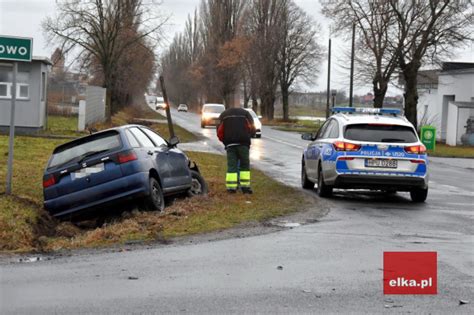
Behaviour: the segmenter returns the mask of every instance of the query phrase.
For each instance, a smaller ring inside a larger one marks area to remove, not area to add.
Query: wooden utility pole
[[[163,96],[164,101],[166,105],[166,108],[165,108],[167,119],[170,136],[170,139],[174,137],[175,136],[174,129],[171,116],[170,109],[170,104],[168,100],[165,86],[164,79],[162,75],[161,74],[159,78]]]

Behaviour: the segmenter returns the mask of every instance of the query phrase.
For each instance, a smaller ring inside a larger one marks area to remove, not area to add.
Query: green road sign
[[[32,38],[26,38],[0,35],[0,60],[22,61],[31,62],[32,58]]]
[[[432,126],[426,125],[421,127],[421,142],[425,145],[428,150],[432,150],[433,151],[435,150],[436,138],[436,128]]]

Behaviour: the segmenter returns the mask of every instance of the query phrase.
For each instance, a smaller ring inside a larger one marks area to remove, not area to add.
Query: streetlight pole
[[[326,114],[326,118],[330,117],[329,116],[330,98],[330,85],[331,59],[331,38],[329,38],[328,53],[328,68],[327,87],[327,95]]]
[[[350,80],[349,107],[353,107],[353,86],[354,66],[354,60],[355,40],[355,23],[353,23],[352,26],[352,40],[351,59],[351,63]]]

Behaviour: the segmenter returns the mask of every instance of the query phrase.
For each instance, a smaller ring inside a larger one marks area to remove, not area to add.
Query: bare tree
[[[417,105],[418,101],[417,82],[418,72],[423,63],[432,62],[449,54],[454,47],[462,45],[472,40],[473,28],[473,11],[470,1],[431,0],[417,1],[402,1],[390,0],[391,9],[395,12],[398,29],[395,33],[399,36],[394,39],[395,44],[394,51],[398,58],[398,63],[405,82],[405,114],[410,122],[417,128]]]
[[[279,80],[282,98],[283,108],[283,120],[289,120],[289,100],[290,89],[297,78],[308,83],[312,83],[318,73],[317,63],[322,59],[322,50],[316,41],[320,26],[315,22],[300,8],[292,2],[289,2],[283,13],[280,53],[278,57],[279,71]]]
[[[204,50],[202,58],[202,64],[205,74],[207,85],[207,97],[209,101],[221,102],[223,99],[226,106],[232,105],[232,101],[235,91],[240,79],[240,75],[238,69],[238,64],[231,68],[229,62],[224,67],[218,65],[222,64],[221,59],[227,57],[222,55],[222,48],[227,42],[231,42],[238,34],[238,29],[245,2],[241,0],[203,0],[201,3],[201,12],[200,10],[203,44]]]
[[[274,118],[274,104],[276,97],[276,93],[279,81],[279,73],[280,69],[278,61],[282,36],[282,26],[285,9],[286,10],[289,0],[252,0],[245,14],[247,18],[245,24],[246,34],[254,38],[253,56],[258,85],[258,92],[261,102],[261,113],[264,118],[271,120]]]
[[[151,13],[150,6],[155,2],[145,3],[141,0],[65,0],[57,2],[58,10],[58,15],[54,17],[47,17],[42,24],[43,29],[49,41],[59,43],[64,53],[79,49],[77,58],[90,63],[94,59],[99,67],[103,79],[102,86],[107,88],[107,107],[106,116],[109,121],[114,110],[114,105],[112,101],[112,90],[114,90],[115,79],[114,74],[118,62],[127,49],[147,37],[156,42],[159,38],[159,33],[165,20],[156,15]],[[135,36],[129,36],[134,32]]]
[[[359,69],[357,78],[365,83],[371,83],[373,87],[374,97],[374,107],[381,108],[384,100],[388,85],[398,65],[398,56],[393,53],[393,32],[397,32],[394,28],[396,22],[394,13],[388,1],[358,1],[345,0],[334,2],[326,2],[323,7],[323,13],[334,21],[335,31],[347,35],[351,34],[352,25],[355,24],[357,31],[357,45],[358,49],[355,59]]]

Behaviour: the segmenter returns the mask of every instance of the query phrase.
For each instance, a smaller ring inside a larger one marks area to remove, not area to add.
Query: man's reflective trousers
[[[249,147],[245,145],[232,145],[227,147],[227,165],[226,184],[226,188],[230,190],[236,190],[239,186],[242,188],[250,187],[250,172],[249,151]]]

